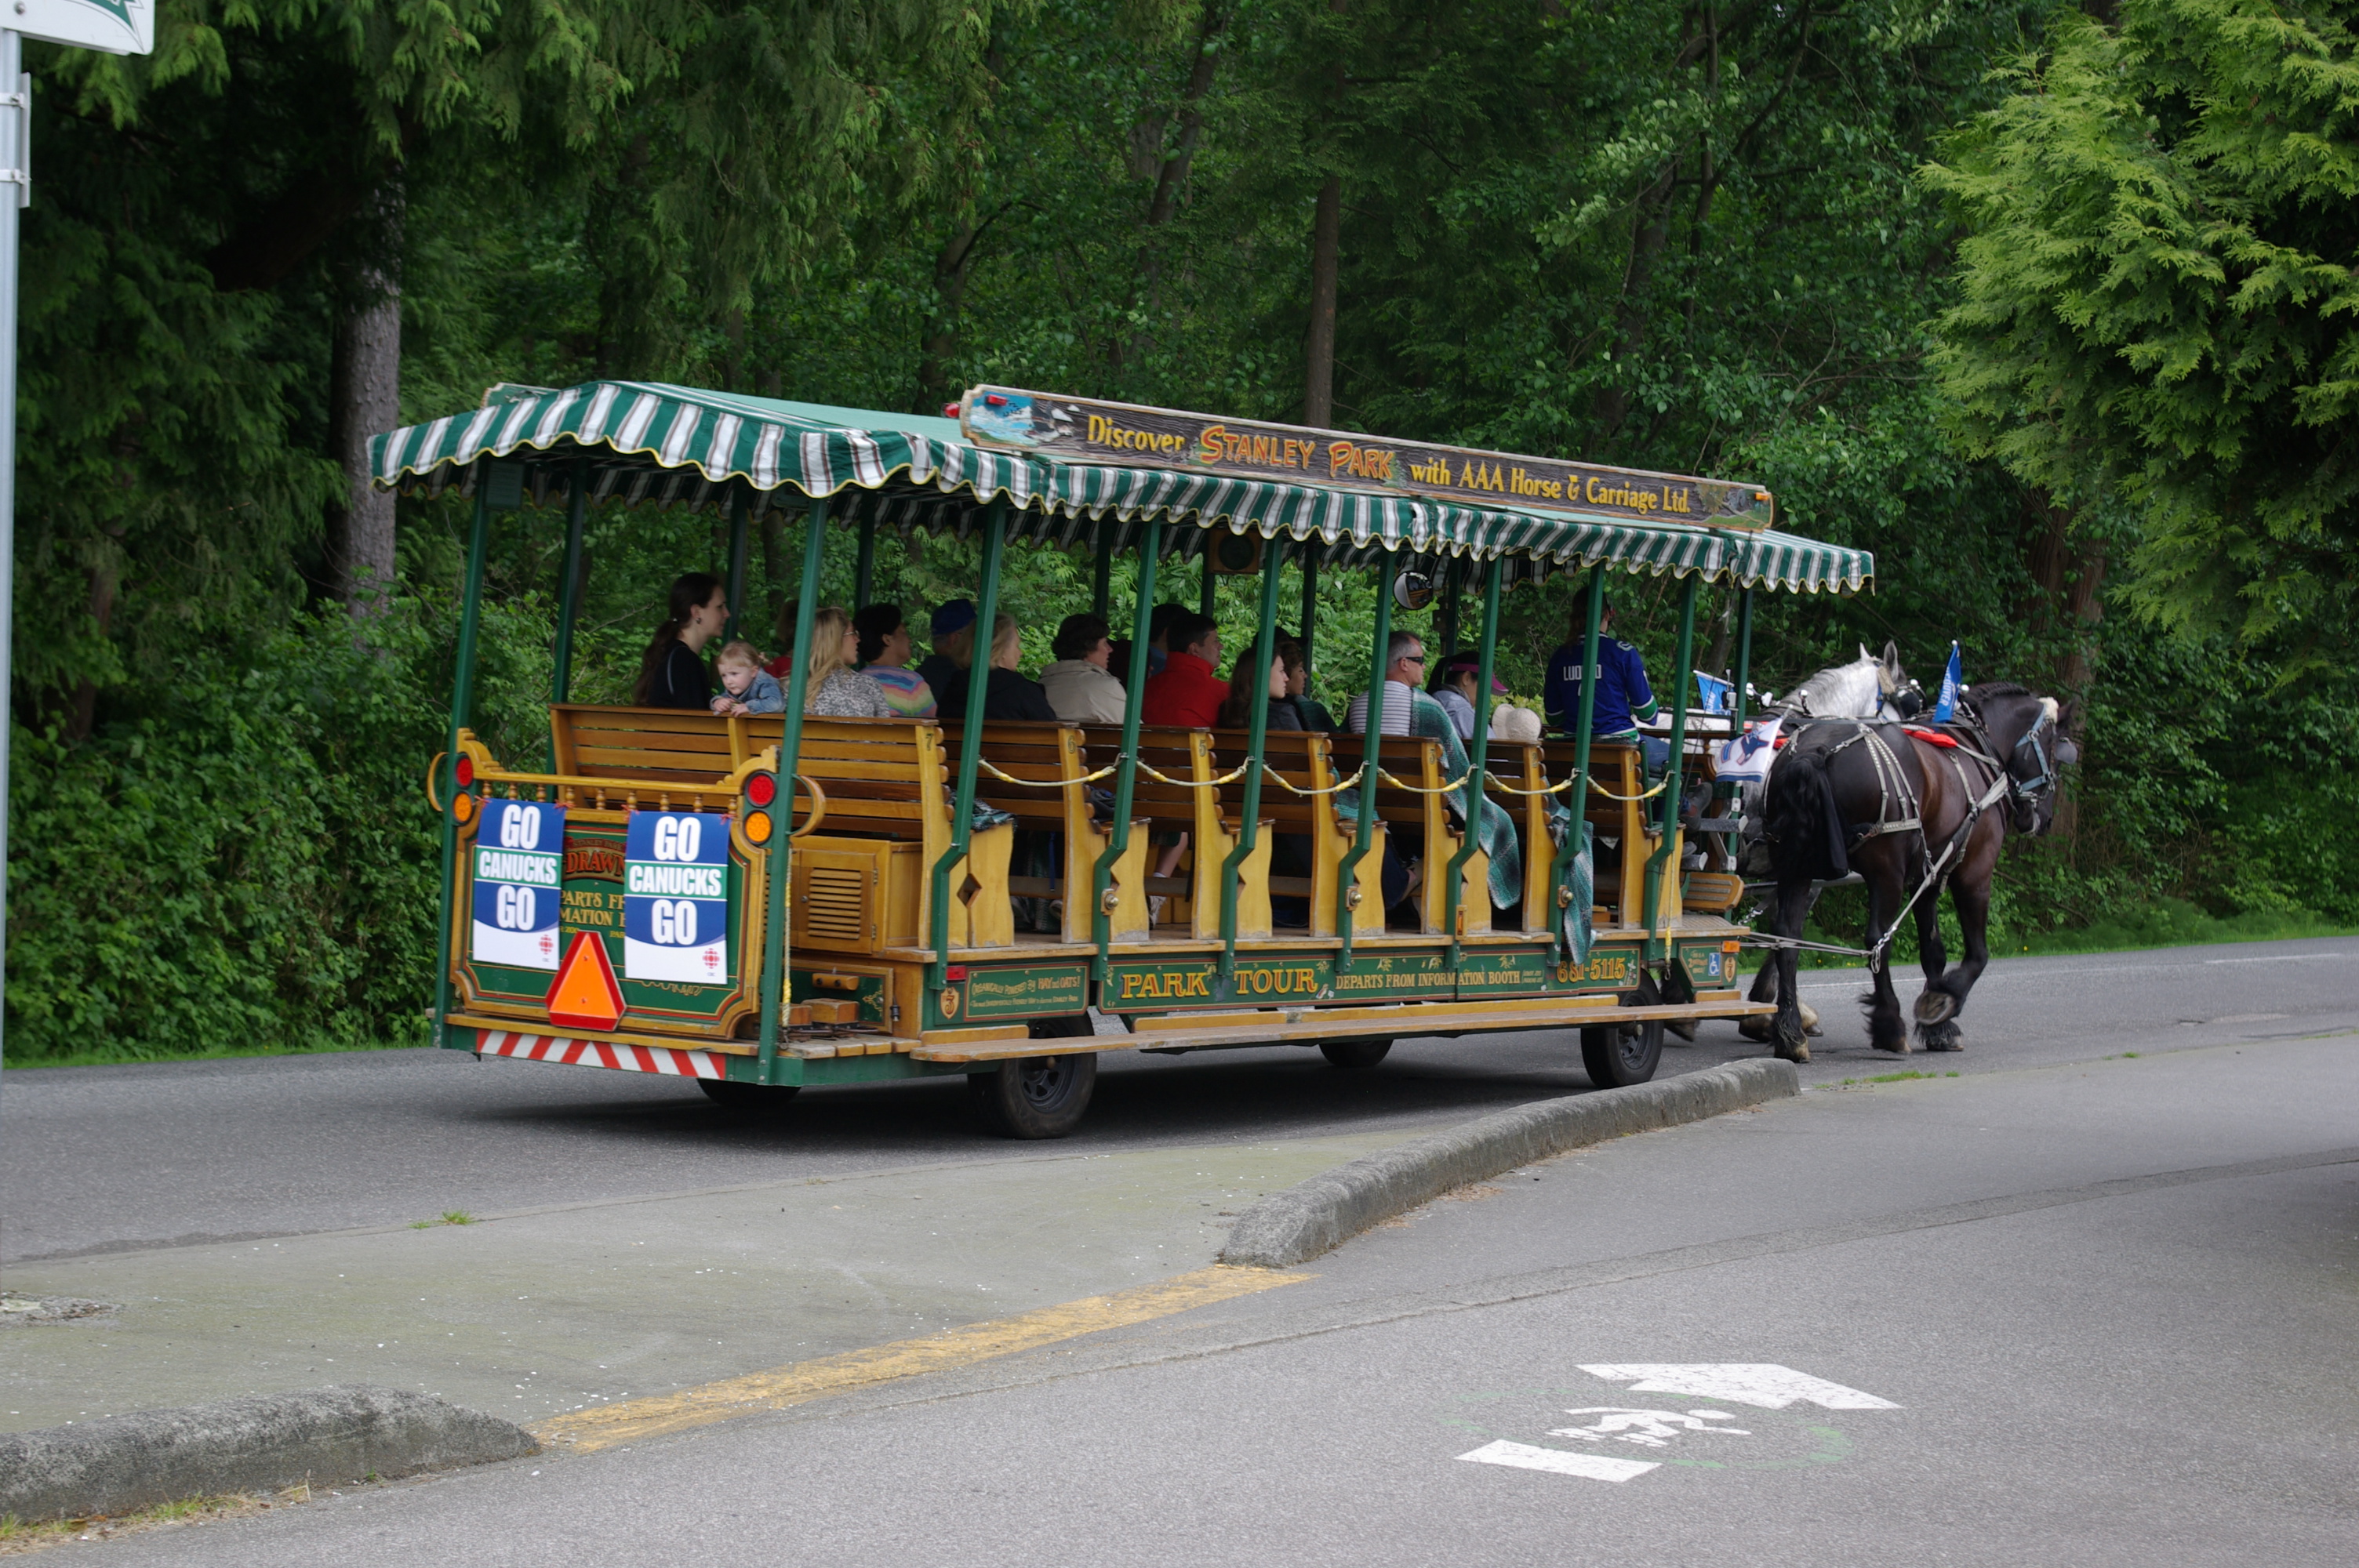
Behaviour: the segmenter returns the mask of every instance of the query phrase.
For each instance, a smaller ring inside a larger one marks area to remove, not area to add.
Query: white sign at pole
[[[155,24],[154,0],[0,0],[0,26],[32,38],[116,54],[147,54],[152,52]]]

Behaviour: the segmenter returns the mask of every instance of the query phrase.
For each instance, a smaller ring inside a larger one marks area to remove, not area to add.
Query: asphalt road
[[[457,1208],[479,1214],[858,1171],[1040,1157],[1044,1145],[996,1142],[974,1130],[956,1081],[808,1090],[780,1116],[728,1116],[679,1080],[422,1050],[203,1063],[16,1071],[0,1074],[1,1262],[400,1223]],[[1805,994],[1826,1020],[1806,1082],[1911,1069],[1975,1073],[2178,1045],[2299,1035],[2359,1022],[2359,938],[1995,961],[1963,1013],[1965,1052],[1899,1061],[1867,1049],[1856,973],[1805,971]],[[1573,1033],[1538,1032],[1513,1036],[1401,1042],[1377,1072],[1344,1073],[1295,1046],[1173,1057],[1110,1055],[1084,1129],[1049,1149],[1059,1155],[1422,1128],[1589,1087]],[[1667,1049],[1666,1075],[1762,1053],[1714,1022],[1696,1045]],[[1903,976],[1904,1004],[1917,990],[1913,972]]]
[[[124,1563],[860,1564],[1401,1563],[2348,1563],[2359,1498],[2359,1040],[2347,1032],[2351,945],[2232,951],[2244,964],[2193,970],[2215,953],[2017,967],[1994,981],[2051,1030],[1955,1077],[1843,1086],[1863,1063],[1836,1059],[1801,1098],[1584,1150],[1430,1206],[1306,1266],[1310,1279],[1132,1329],[582,1456],[555,1456],[342,1495],[254,1519],[130,1537],[109,1549]],[[1430,1082],[1528,1082],[1549,1069],[1469,1058]],[[1179,1076],[1135,1081],[1138,1095],[1203,1092]],[[1148,1137],[1122,1115],[1107,1137]],[[1234,1092],[1254,1069],[1217,1068]]]

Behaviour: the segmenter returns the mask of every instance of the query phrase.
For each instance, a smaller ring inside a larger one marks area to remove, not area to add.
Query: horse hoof
[[[1914,1011],[1917,1022],[1923,1026],[1933,1026],[1940,1024],[1954,1017],[1958,1011],[1957,998],[1946,991],[1929,989],[1920,993],[1916,1001]]]
[[[1797,1005],[1805,1033],[1811,1036],[1822,1034],[1820,1015],[1810,1004],[1798,1001]]]
[[[1775,1054],[1779,1058],[1799,1065],[1807,1065],[1810,1060],[1810,1053],[1807,1043],[1788,1044],[1781,1043],[1776,1047]]]
[[[1686,1043],[1692,1044],[1696,1036],[1696,1020],[1669,1020],[1666,1024],[1667,1032]]]
[[[1897,1039],[1880,1039],[1873,1042],[1873,1048],[1877,1051],[1894,1054],[1909,1054],[1911,1047],[1905,1034]]]
[[[1741,1019],[1736,1028],[1741,1038],[1755,1043],[1769,1043],[1771,1036],[1767,1015],[1755,1015]]]
[[[1961,1028],[1954,1022],[1946,1021],[1920,1029],[1919,1033],[1925,1050],[1929,1052],[1955,1052],[1962,1050],[1962,1036]]]

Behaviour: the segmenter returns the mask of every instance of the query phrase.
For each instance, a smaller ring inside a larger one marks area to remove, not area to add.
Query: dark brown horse
[[[2006,833],[2041,834],[2052,824],[2059,767],[2073,760],[2071,744],[2060,737],[2059,704],[2015,685],[1969,687],[1951,724],[1925,727],[1954,741],[1950,747],[1912,738],[1900,725],[1832,719],[1800,727],[1771,771],[1767,788],[1767,831],[1778,889],[1772,934],[1789,942],[1799,935],[1814,884],[1859,871],[1870,894],[1867,935],[1873,989],[1866,999],[1871,1042],[1878,1051],[1907,1053],[1908,1030],[1887,966],[1889,935],[1905,907],[1914,915],[1927,984],[1914,1009],[1920,1040],[1930,1052],[1962,1049],[1958,1015],[1988,961],[1987,920],[1992,879]],[[1777,1055],[1799,1062],[1810,1058],[1796,993],[1796,948],[1781,945],[1774,955],[1778,1008],[1771,1031]],[[1965,943],[1965,961],[1948,970],[1935,903],[1944,885],[1951,893]]]

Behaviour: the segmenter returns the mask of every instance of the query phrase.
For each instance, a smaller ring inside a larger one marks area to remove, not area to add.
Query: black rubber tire
[[[1335,1067],[1349,1070],[1364,1070],[1375,1067],[1385,1059],[1392,1044],[1390,1040],[1344,1041],[1321,1043],[1319,1049],[1327,1061]]]
[[[1581,1032],[1583,1064],[1595,1087],[1602,1088],[1628,1087],[1650,1081],[1659,1065],[1665,1031],[1661,1020],[1634,1025],[1585,1028]],[[1625,1027],[1635,1032],[1625,1035]]]
[[[701,1089],[714,1104],[734,1110],[757,1110],[781,1108],[799,1092],[800,1086],[766,1086],[738,1081],[699,1078],[697,1082]]]
[[[1066,1137],[1080,1125],[1093,1094],[1098,1062],[1096,1053],[1008,1059],[968,1076],[970,1097],[986,1129],[998,1136],[1028,1141]]]

